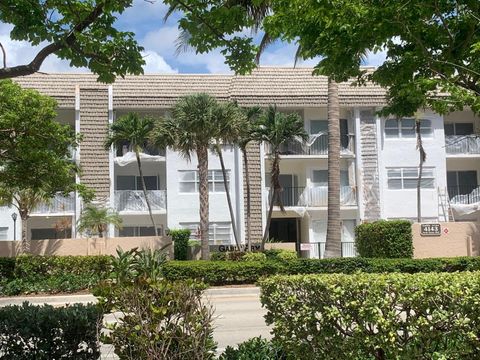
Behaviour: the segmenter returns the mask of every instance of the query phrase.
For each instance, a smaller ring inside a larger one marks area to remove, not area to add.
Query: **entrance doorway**
[[[269,232],[269,237],[277,242],[287,242],[298,243],[300,236],[300,228],[299,223],[300,219],[296,218],[273,218],[270,225]]]

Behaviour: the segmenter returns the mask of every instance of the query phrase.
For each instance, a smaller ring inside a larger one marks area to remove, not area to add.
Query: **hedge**
[[[376,258],[413,258],[413,240],[412,236],[411,223],[405,220],[399,220],[391,221],[381,220],[370,223],[364,223],[357,226],[355,230],[355,243],[357,252],[361,257]]]
[[[49,305],[35,306],[26,302],[21,306],[7,306],[0,309],[0,359],[48,360],[53,359],[96,359],[100,358],[99,337],[103,315],[97,306],[77,304],[65,307],[55,308]]]
[[[173,230],[170,230],[169,234],[171,237],[174,244],[174,256],[175,260],[187,260],[188,256],[188,245],[191,233],[189,229],[177,229]]]
[[[267,308],[266,323],[273,326],[274,341],[279,342],[290,357],[296,359],[358,359],[399,360],[422,359],[480,359],[480,313],[477,308],[480,297],[480,272],[464,272],[459,273],[399,274],[353,274],[275,276],[261,281],[261,302]]]
[[[0,295],[16,295],[24,293],[41,293],[74,292],[91,288],[97,284],[99,280],[103,279],[108,275],[110,263],[110,256],[30,256],[28,255],[15,258],[0,258]]]
[[[396,272],[408,273],[429,272],[448,272],[472,270],[480,270],[480,257],[461,257],[457,258],[411,259],[376,259],[360,258],[316,259],[296,259],[253,261],[169,261],[163,267],[164,276],[169,280],[178,280],[193,279],[203,281],[211,285],[252,284],[258,281],[260,277],[281,274],[291,274],[354,273],[359,271],[369,273]],[[44,293],[73,292],[92,288],[101,280],[108,276],[111,258],[107,256],[21,256],[16,259],[8,259],[0,258],[0,295],[15,295],[25,293]]]
[[[172,281],[177,280],[193,279],[205,282],[210,285],[252,284],[258,281],[261,277],[279,274],[324,274],[339,273],[352,274],[357,272],[374,273],[390,273],[394,272],[405,273],[469,271],[480,270],[480,257],[459,257],[454,258],[410,259],[376,259],[358,258],[318,259],[300,259],[284,261],[274,261],[270,260],[264,261],[241,262],[231,261],[184,261],[180,262],[174,261],[167,262],[164,267],[164,274],[167,279]]]

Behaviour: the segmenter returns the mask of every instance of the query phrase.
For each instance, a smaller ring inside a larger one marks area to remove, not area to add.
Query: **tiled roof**
[[[222,100],[236,100],[241,105],[256,105],[265,106],[271,104],[276,104],[281,107],[308,107],[325,106],[327,102],[327,78],[322,76],[312,76],[312,68],[293,68],[263,67],[253,71],[250,75],[241,76],[229,75],[200,75],[176,74],[154,75],[128,76],[124,78],[118,78],[113,85],[114,108],[136,108],[140,107],[151,108],[170,108],[180,96],[200,92],[206,92]],[[97,82],[94,74],[45,74],[41,73],[15,79],[23,86],[36,89],[57,99],[62,107],[73,103],[75,85],[80,85],[80,88],[100,88],[108,86]],[[383,105],[385,101],[385,90],[374,84],[356,87],[343,82],[339,87],[340,104],[344,106],[372,106]]]

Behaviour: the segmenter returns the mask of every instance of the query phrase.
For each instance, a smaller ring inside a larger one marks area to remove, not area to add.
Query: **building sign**
[[[213,252],[222,252],[243,251],[247,251],[248,247],[247,245],[242,245],[240,249],[235,245],[210,245],[210,251]],[[251,244],[252,251],[260,251],[261,248],[261,244],[255,243]]]
[[[300,250],[303,251],[311,251],[312,249],[312,244],[308,243],[301,243],[300,246]]]
[[[421,228],[420,235],[423,236],[441,236],[441,225],[439,224],[421,224]]]

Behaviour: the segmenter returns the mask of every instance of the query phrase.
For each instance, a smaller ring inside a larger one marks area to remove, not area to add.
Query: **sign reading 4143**
[[[441,225],[432,223],[433,224],[421,224],[421,228],[420,235],[423,236],[441,236]]]

